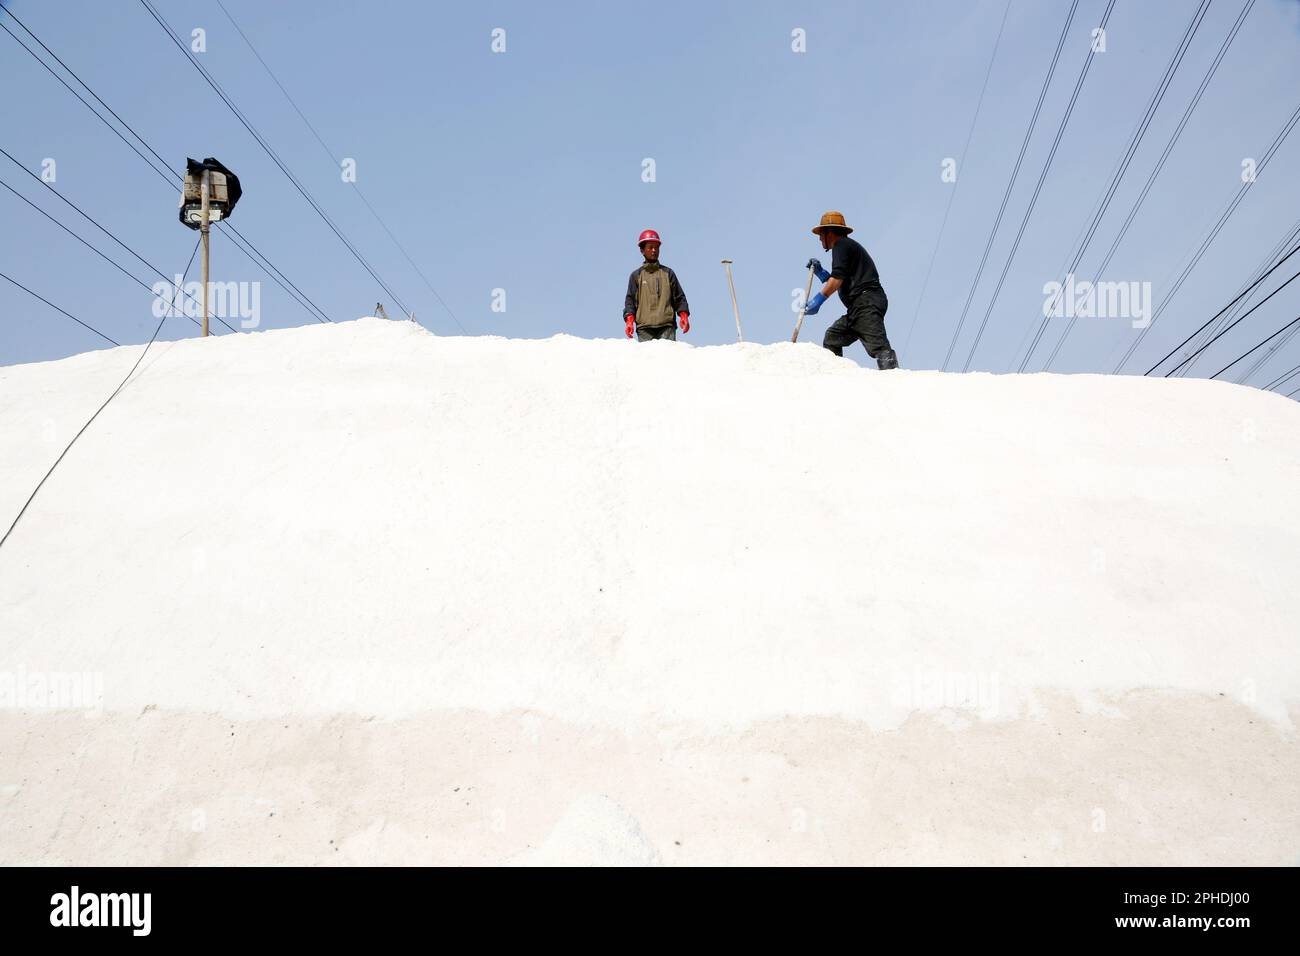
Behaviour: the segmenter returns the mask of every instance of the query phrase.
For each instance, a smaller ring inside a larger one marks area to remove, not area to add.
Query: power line
[[[1165,295],[1161,304],[1152,315],[1151,320],[1139,333],[1112,372],[1117,374],[1139,346],[1146,335],[1172,300],[1240,203],[1259,175],[1265,168],[1300,119],[1300,105],[1292,115],[1276,136],[1255,169],[1255,175],[1244,181],[1175,283],[1171,291]]]
[[[221,0],[216,0],[217,4],[296,113],[308,128],[334,165],[338,165],[339,159],[305,115],[249,38],[227,9]],[[353,181],[351,185],[368,210],[423,281],[426,286],[464,334],[469,334],[455,314],[443,299],[426,275],[368,200],[357,182]]]
[[[137,284],[141,286],[154,295],[153,289],[114,260],[109,257],[52,215],[21,194],[6,182],[0,178],[0,185],[89,249]],[[186,316],[195,324],[201,327],[201,323],[191,316]],[[195,301],[191,295],[191,301]]]
[[[147,157],[93,106],[72,87],[33,50],[0,21],[0,26],[44,68],[83,104],[168,185],[174,188],[184,178],[170,168],[166,160],[107,104],[93,89],[16,16],[7,8],[0,5],[0,12],[6,13],[37,43],[157,159],[160,167]],[[229,222],[221,222],[217,224],[232,234],[231,241],[239,251],[265,272],[288,295],[318,321],[333,321],[273,264],[271,260]],[[294,289],[291,293],[285,282]]]
[[[1009,253],[963,367],[963,372],[968,371],[1013,262],[1039,196],[1048,174],[1096,52],[1095,45],[1090,47],[1045,162]],[[1116,0],[1109,0],[1099,26],[1103,32]]]
[[[90,110],[100,117],[113,132],[147,164],[157,173],[164,176],[166,179],[166,174],[161,172],[155,167],[150,159],[146,157],[110,123],[99,114],[97,110],[69,84],[32,49],[0,20],[0,29],[2,29],[17,43],[25,50],[44,68]],[[8,14],[25,30],[44,48],[49,52],[47,47],[33,34],[26,27],[9,9],[0,5],[0,11]],[[63,66],[62,62],[56,55],[51,52],[50,55]],[[79,78],[69,69],[65,65],[64,68],[66,70],[81,82]],[[83,87],[89,90],[89,87],[82,83]],[[164,160],[163,165],[165,170],[166,164]],[[95,96],[92,90],[90,95]],[[109,112],[113,112],[110,107]],[[122,126],[127,126],[124,122]]]
[[[1277,385],[1283,385],[1286,381],[1296,377],[1296,375],[1300,375],[1300,365],[1296,365],[1296,367],[1292,369],[1279,379],[1273,388],[1277,388]],[[1287,399],[1296,393],[1294,392],[1287,392]],[[1265,389],[1265,392],[1270,392],[1271,389]],[[1300,392],[1297,388],[1295,392]]]
[[[232,244],[257,265],[291,298],[305,309],[311,317],[324,324],[334,322],[329,316],[277,267],[232,224],[227,220],[221,220],[216,224],[231,240]],[[285,283],[295,291],[290,292]],[[244,249],[241,243],[246,244],[248,249]]]
[[[1092,217],[1096,215],[1103,206],[1104,195],[1100,195],[1091,210],[1089,217],[1082,222],[1078,233],[1066,251],[1056,272],[1059,274],[1066,273],[1072,259],[1082,249],[1084,238],[1088,231],[1088,227]],[[1012,361],[1018,356],[1036,329],[1031,322],[1026,328],[1015,348],[1011,353]],[[1119,171],[1123,164],[1123,155],[1117,157],[1116,161],[1109,173],[1109,177],[1113,178]],[[1130,136],[1135,134],[1141,122],[1135,124]],[[1011,371],[1011,363],[1008,363],[1007,371]]]
[[[45,304],[81,325],[90,331],[116,346],[121,344],[87,323],[51,302],[6,274],[0,272],[0,276]]]
[[[963,327],[969,308],[985,266],[995,237],[999,228],[1035,127],[1047,92],[1057,66],[1064,43],[1078,6],[1078,0],[1073,0],[1054,53],[1010,178],[1005,191],[996,217],[960,317],[941,368],[946,370]]]
[[[903,347],[903,354],[907,355],[911,337],[917,325],[920,311],[936,259],[946,231],[946,227],[960,181],[959,176],[954,182],[949,195],[940,229],[935,242],[908,332]],[[998,33],[990,57],[977,103],[963,148],[960,154],[960,161],[963,167],[982,107],[990,78],[1003,35],[1009,12],[1011,0],[1007,0]]]
[[[1215,379],[1230,367],[1243,359],[1264,345],[1269,341],[1290,328],[1300,323],[1300,316],[1297,317],[1284,325],[1262,341],[1258,343],[1249,350],[1236,358],[1209,378]]]
[[[1300,238],[1300,219],[1287,235],[1283,236],[1252,274],[1250,279],[1238,291],[1239,296],[1245,292],[1246,287],[1257,280],[1269,270],[1269,263],[1273,262],[1286,247]],[[1222,326],[1233,319],[1249,299],[1248,297],[1239,301],[1210,328],[1207,337],[1214,336]],[[1175,376],[1186,377],[1200,359],[1197,357],[1175,372]],[[1241,383],[1255,371],[1269,356],[1265,355],[1259,358],[1256,363],[1236,381]],[[1273,348],[1285,343],[1285,339]]]
[[[1172,349],[1162,358],[1150,367],[1143,375],[1149,375],[1212,323],[1230,309],[1237,305],[1271,274],[1300,249],[1299,244],[1270,267],[1263,271],[1251,282],[1245,287],[1241,289],[1233,299],[1199,328]],[[1189,359],[1185,358],[1181,366]]]
[[[132,377],[157,337],[165,321],[172,311],[170,307],[160,319],[154,332],[130,370],[116,388],[91,416],[69,442],[35,487],[3,536],[0,540],[0,548],[6,543],[37,494],[71,448],[104,409],[117,395]],[[199,247],[199,241],[197,241],[182,275],[182,282],[194,260]]]
[[[1262,355],[1248,368],[1235,379],[1236,383],[1243,384],[1249,379],[1272,357],[1292,340],[1300,329],[1292,329]]]
[[[77,211],[78,215],[79,215],[102,233],[123,248],[137,259],[141,261],[158,277],[165,281],[170,281],[170,277],[163,275],[159,268],[141,255],[119,238],[114,233],[100,225],[98,220],[96,220],[75,203],[70,199],[41,178],[38,176],[24,165],[14,158],[12,154],[2,146],[0,146],[0,154],[6,157],[9,161],[15,165],[33,179],[57,196],[65,203]],[[44,209],[40,209],[35,203],[32,203],[27,200],[12,187],[5,183],[6,188],[20,199],[25,199],[25,202],[30,206],[40,210],[49,220],[57,222],[54,216],[49,216],[48,213],[44,213]],[[216,316],[217,321],[233,332],[234,330],[227,321],[220,316]],[[187,297],[191,302],[195,302],[195,298],[186,292]],[[65,231],[76,235],[69,229]],[[103,257],[108,260],[108,255]],[[85,245],[90,246],[88,242]],[[86,242],[84,238],[82,242]],[[124,268],[122,272],[126,272]]]
[[[184,178],[171,170],[166,161],[87,84],[20,20],[7,8],[0,6],[0,10],[8,14],[37,43],[71,75],[148,150],[155,156],[162,165],[161,170],[73,88],[18,37],[0,21],[0,26],[44,68],[82,103],[165,182],[173,187]],[[252,243],[230,225],[230,229],[241,241],[231,240],[238,250],[266,272],[270,278],[301,305],[307,306],[284,286],[274,273],[278,273],[287,282],[293,285]],[[312,302],[308,312],[321,321],[310,309],[314,309],[327,321],[331,320]],[[294,285],[294,289],[305,299],[305,295]],[[254,257],[254,253],[263,260],[265,264]],[[250,247],[245,250],[241,242]]]
[[[0,185],[4,187],[41,215],[63,230],[96,255],[143,289],[147,289],[149,294],[153,295],[153,290],[124,268],[104,254],[81,237],[41,208],[1,178]],[[196,325],[200,325],[199,319],[189,319]]]
[[[1293,276],[1280,285],[1272,292],[1258,303],[1253,306],[1230,324],[1225,327],[1199,347],[1194,353],[1186,358],[1162,377],[1169,377],[1180,367],[1184,364],[1192,360],[1234,327],[1254,312],[1265,304],[1289,285],[1293,281],[1297,278],[1300,278],[1300,271],[1297,271]],[[1167,359],[1174,352],[1171,352],[1155,366],[1153,366],[1153,369]],[[1300,245],[1297,248],[1292,250],[1287,257],[1288,258],[1300,249]],[[1187,339],[1173,350],[1175,352],[1185,344]],[[1205,326],[1203,325],[1194,335],[1199,333]],[[1271,273],[1274,270],[1270,270],[1266,275]],[[1150,370],[1144,374],[1150,374]],[[1276,265],[1280,266],[1281,262]],[[1210,324],[1207,321],[1206,325]]]
[[[1300,373],[1300,365],[1297,365],[1289,371],[1274,379],[1266,385],[1262,387],[1262,390],[1269,391],[1274,389],[1283,384],[1296,375]]]
[[[1103,193],[1103,197],[1087,228],[1086,236],[1066,271],[1066,277],[1074,273],[1094,236],[1166,94],[1178,69],[1208,10],[1211,0],[1201,0],[1148,104],[1144,115],[1130,140],[1117,169]],[[1042,319],[1018,370],[1024,372],[1046,329],[1051,316],[1063,291],[1063,287]]]
[[[211,75],[184,44],[179,41],[170,27],[153,6],[150,0],[141,0],[142,4],[182,54],[194,67],[228,107],[243,126],[249,132],[321,218],[369,274],[399,306],[405,314],[410,314],[410,310],[396,294],[377,274],[366,260],[334,223],[308,191],[293,174],[261,135],[255,129]]]
[[[1200,101],[1249,13],[1255,4],[1255,0],[1246,0],[1245,4],[1190,101],[1175,129],[1164,146],[1158,159],[1099,266],[1094,272],[1093,285],[1103,275],[1136,217]],[[1044,370],[1050,369],[1076,324],[1078,316],[1072,316],[1044,366]]]

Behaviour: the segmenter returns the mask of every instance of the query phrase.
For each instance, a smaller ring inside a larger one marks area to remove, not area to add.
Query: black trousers
[[[882,351],[891,349],[884,324],[884,315],[887,309],[887,303],[879,303],[862,296],[855,301],[847,313],[827,328],[823,342],[824,347],[841,356],[845,347],[861,341],[870,357],[875,358]]]
[[[638,341],[646,341],[654,339],[662,339],[666,338],[675,341],[676,337],[676,325],[671,323],[666,325],[649,327],[638,325],[636,329],[637,337]]]

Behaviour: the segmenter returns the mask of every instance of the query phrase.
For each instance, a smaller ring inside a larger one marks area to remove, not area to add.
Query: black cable
[[[217,4],[288,102],[310,131],[336,167],[339,161],[333,150],[326,144],[314,125],[310,122],[249,38],[221,1],[216,0]],[[463,333],[469,334],[456,315],[443,299],[426,275],[368,200],[357,182],[353,181],[351,185],[360,199],[437,300]]]
[[[1086,231],[1086,236],[1065,272],[1067,277],[1075,272],[1096,232],[1165,96],[1208,10],[1211,0],[1201,0],[1200,5],[1194,13],[1156,89],[1148,103],[1145,113],[1129,142],[1116,172],[1112,177]],[[1024,373],[1045,332],[1056,305],[1055,300],[1042,319],[1017,371]]]
[[[1126,235],[1189,121],[1254,4],[1256,0],[1246,0],[1241,12],[1200,83],[1175,129],[1167,141],[1159,157],[1098,268],[1094,272],[1093,285],[1103,275]],[[1078,316],[1072,316],[1044,366],[1044,370],[1050,369],[1076,324]]]
[[[66,204],[146,266],[165,281],[170,281],[169,277],[164,274],[141,256],[133,249],[64,196],[60,192],[47,182],[27,168],[4,148],[0,146],[0,155],[4,155],[20,169],[41,184]],[[220,317],[216,317],[219,322],[232,332],[237,331]],[[198,302],[194,298],[186,293],[187,297],[193,302]]]
[[[1221,315],[1246,296],[1286,261],[1300,250],[1300,245],[1297,245],[1272,267],[1193,333],[1186,338],[1143,374],[1148,375],[1176,353]],[[1162,377],[1168,377],[1188,362],[1193,359],[1224,334],[1259,308],[1298,277],[1299,271],[1266,297],[1212,337],[1194,352],[1172,368]]]
[[[1266,363],[1292,340],[1300,329],[1293,329],[1273,345],[1248,368],[1238,375],[1234,381],[1238,384],[1245,384]]]
[[[87,323],[51,302],[6,274],[0,272],[0,276],[45,304],[81,325],[90,331],[116,346],[121,344]]]
[[[78,235],[67,226],[59,221],[49,213],[18,192],[1,178],[0,185],[13,194],[56,225],[137,284],[149,291],[151,295],[157,295],[153,289],[118,263],[113,260],[82,237]],[[197,319],[187,316],[195,324],[201,326]],[[191,301],[195,301],[191,295]]]
[[[1189,362],[1211,346],[1233,329],[1259,307],[1279,293],[1289,285],[1296,281],[1300,276],[1300,272],[1296,272],[1292,277],[1272,291],[1267,295],[1252,306],[1239,317],[1233,321],[1231,325],[1226,326],[1217,334],[1213,338],[1207,339],[1203,346],[1202,346],[1181,362],[1173,368],[1166,372],[1164,377],[1166,378],[1172,375],[1180,366]],[[1225,369],[1219,369],[1220,372],[1225,371]],[[1209,376],[1213,378],[1217,376],[1217,372],[1216,375]],[[1241,356],[1244,360],[1245,355]],[[1237,364],[1234,361],[1232,365]],[[1273,336],[1269,336],[1269,338],[1273,338]],[[1251,351],[1256,351],[1252,349]]]
[[[332,319],[290,280],[249,240],[227,220],[221,220],[216,223],[217,228],[227,233],[233,245],[251,261],[258,266],[292,299],[306,310],[309,316],[322,324],[333,323]],[[285,283],[295,291],[290,292]],[[241,243],[248,245],[246,250]]]
[[[110,122],[16,35],[0,21],[0,26],[45,69],[81,102],[165,182],[173,188],[183,181],[183,177],[171,169],[155,149],[128,124],[77,74],[6,7],[0,6],[0,12],[5,12],[110,113],[163,165],[161,170],[132,143]],[[265,272],[287,294],[319,321],[333,321],[293,283],[249,240],[228,222],[219,222],[218,227],[225,227],[236,237],[231,240],[237,249]],[[295,292],[290,292],[285,283],[294,288]]]
[[[911,338],[917,326],[921,307],[943,238],[946,233],[946,227],[960,182],[960,173],[949,195],[940,229],[935,242],[902,351],[903,355],[907,356]],[[990,78],[1007,22],[1011,0],[1007,0],[1000,26],[992,51],[965,143],[960,154],[961,169],[965,167],[965,160],[982,107]]]
[[[253,137],[344,245],[378,284],[407,315],[411,312],[396,294],[377,274],[367,261],[339,229],[321,207],[270,146],[268,142],[258,133],[217,82],[186,46],[179,41],[170,27],[148,0],[141,0],[142,4],[182,54],[194,67],[208,84],[218,95],[244,127]]]
[[[985,266],[995,237],[999,228],[1045,99],[1078,5],[1078,0],[1073,0],[1070,10],[1062,30],[1021,147],[997,215],[984,250],[964,306],[941,368],[946,370],[956,344],[959,339],[969,308]]]
[[[1076,104],[1078,97],[1095,56],[1095,47],[1090,47],[1041,172],[1004,266],[963,366],[963,372],[968,371],[986,328],[1034,209]],[[1117,0],[1109,0],[1100,23],[1100,29],[1104,30]]]
[[[172,187],[183,181],[183,177],[170,168],[165,159],[109,106],[105,101],[15,15],[8,8],[0,7],[0,11],[5,12],[110,113],[163,165],[161,170],[104,117],[15,34],[0,22],[0,28],[4,30],[56,79],[79,100],[158,175]],[[318,321],[333,321],[276,267],[256,246],[229,223],[223,221],[219,226],[225,226],[238,238],[231,241],[240,252],[264,270],[274,282]],[[285,282],[292,286],[297,295],[286,289]],[[247,250],[240,243],[248,245]]]
[[[1238,296],[1252,283],[1259,279],[1269,268],[1269,264],[1273,262],[1281,251],[1300,237],[1300,220],[1278,242],[1255,269],[1237,292]],[[1244,300],[1237,302],[1227,314],[1222,314],[1214,325],[1209,328],[1207,337],[1212,336],[1225,324],[1236,316],[1236,312],[1244,305]],[[1192,361],[1182,367],[1176,374],[1184,378],[1196,363]],[[1200,334],[1200,330],[1192,335]]]
[[[1237,292],[1239,296],[1269,270],[1271,265],[1286,248],[1300,238],[1300,220],[1288,231],[1256,268],[1248,279]],[[1209,328],[1207,337],[1213,336],[1228,322],[1232,321],[1249,300],[1248,295],[1234,305]],[[1199,360],[1198,356],[1173,373],[1179,377],[1187,377]],[[1257,369],[1260,364],[1267,360],[1268,354],[1260,357],[1252,368],[1246,371],[1238,381],[1240,383]],[[1281,341],[1274,348],[1280,347],[1286,340]]]
[[[1113,370],[1115,374],[1119,373],[1163,312],[1174,298],[1239,204],[1300,119],[1300,106],[1299,105],[1279,132],[1255,169],[1256,175],[1242,184],[1177,280],[1153,314],[1149,323],[1142,329]]]
[[[8,34],[44,68],[84,105],[103,120],[110,130],[111,130],[151,168],[156,173],[163,176],[166,180],[166,174],[160,171],[153,163],[150,159],[140,152],[138,148],[128,140],[123,135],[119,130],[101,116],[95,108],[83,97],[65,80],[43,60],[20,38],[0,20],[0,29],[2,29]],[[0,11],[7,13],[12,17],[14,15],[6,7],[0,6]],[[40,40],[32,35],[35,40],[43,46]],[[166,164],[164,163],[162,168],[166,169]],[[20,21],[19,26],[24,26]],[[54,59],[58,60],[57,55]],[[77,75],[73,74],[74,78]],[[17,21],[16,17],[13,18]],[[25,25],[23,28],[26,29]],[[93,91],[91,91],[93,96]]]
[[[1283,250],[1300,239],[1300,219],[1278,242],[1251,274],[1251,278],[1240,287],[1237,295],[1243,294],[1247,287],[1269,272],[1271,267],[1282,255]],[[1264,355],[1260,355],[1250,367],[1239,373],[1235,383],[1241,385],[1252,375],[1294,336],[1295,330],[1273,344]],[[1237,316],[1251,300],[1250,293],[1232,307],[1211,326],[1205,334],[1206,338],[1212,337]],[[1173,375],[1183,378],[1192,375],[1192,370],[1206,355],[1191,356],[1191,350],[1184,352],[1183,358],[1191,358],[1190,362],[1175,371]]]
[[[1280,386],[1292,378],[1297,374],[1300,374],[1300,366],[1297,366],[1281,378],[1276,384]],[[1270,388],[1265,390],[1271,390]]]
[[[117,387],[73,437],[33,490],[0,541],[0,548],[4,545],[38,493],[55,469],[59,465],[73,445],[127,383],[135,372],[159,334],[164,323],[173,310],[169,307],[160,320],[153,334],[131,369]],[[198,240],[182,275],[182,282],[193,262],[201,240]]]
[[[92,88],[37,36],[8,8],[3,8],[5,12],[48,54],[85,89],[125,128],[151,152],[165,170],[170,171],[170,164],[146,142],[101,98],[96,94]],[[34,52],[28,49],[29,54],[50,69]],[[51,69],[50,73],[62,82],[62,78]],[[15,36],[16,40],[27,49],[25,44]],[[75,95],[75,91],[68,87]],[[13,36],[12,32],[5,29]]]
[[[1063,257],[1060,267],[1054,271],[1058,274],[1066,274],[1071,260],[1082,250],[1084,237],[1087,233],[1092,217],[1096,215],[1103,206],[1105,195],[1099,195],[1088,216],[1081,224],[1079,232]],[[1011,352],[1012,360],[1019,355],[1035,329],[1031,322],[1026,328],[1015,348]],[[1117,157],[1115,164],[1109,172],[1108,177],[1112,180],[1123,166],[1123,155]],[[1131,137],[1135,134],[1140,125],[1140,121],[1135,123]],[[1011,365],[1008,364],[1006,371],[1011,371]]]
[[[1215,379],[1225,371],[1252,353],[1283,332],[1300,322],[1300,316],[1290,321],[1263,340],[1222,368],[1209,378],[1212,380]]]
[[[1262,390],[1267,391],[1275,389],[1297,374],[1300,374],[1300,365],[1297,365],[1289,371],[1274,379],[1266,385],[1262,386]]]

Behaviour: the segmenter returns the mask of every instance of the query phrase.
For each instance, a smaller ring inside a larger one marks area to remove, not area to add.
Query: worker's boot
[[[893,349],[884,349],[877,353],[876,360],[877,358],[878,369],[883,370],[894,369],[898,368],[898,362],[896,354]]]

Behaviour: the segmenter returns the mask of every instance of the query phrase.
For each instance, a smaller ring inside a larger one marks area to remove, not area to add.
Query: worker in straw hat
[[[623,312],[626,337],[631,338],[635,331],[638,341],[665,338],[675,340],[677,331],[674,318],[678,319],[683,334],[689,332],[689,305],[675,272],[659,262],[660,237],[654,229],[646,229],[639,236],[638,243],[644,262],[630,274]]]
[[[889,342],[884,324],[888,303],[874,262],[863,246],[849,236],[853,231],[841,213],[830,210],[811,231],[820,238],[823,249],[832,253],[832,267],[829,274],[815,257],[805,265],[812,269],[825,287],[808,301],[804,314],[815,315],[829,296],[837,292],[848,311],[828,327],[822,344],[837,355],[843,355],[843,348],[861,340],[869,356],[876,359],[879,370],[898,368],[897,357]]]

